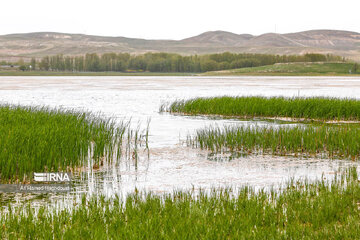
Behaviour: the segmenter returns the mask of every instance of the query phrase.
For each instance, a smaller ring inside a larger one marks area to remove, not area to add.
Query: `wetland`
[[[358,218],[359,191],[358,178],[359,166],[358,93],[360,89],[360,77],[167,77],[156,76],[115,77],[0,77],[0,100],[3,104],[0,111],[2,143],[10,151],[21,154],[14,155],[3,150],[1,156],[1,180],[24,180],[24,174],[46,170],[44,166],[51,166],[55,170],[72,167],[74,178],[72,191],[64,194],[0,193],[1,208],[1,236],[6,238],[34,236],[43,237],[76,237],[76,227],[85,219],[93,219],[94,226],[111,220],[129,238],[149,237],[141,228],[160,233],[151,237],[170,238],[173,231],[185,234],[187,226],[178,216],[187,216],[199,229],[186,237],[200,237],[223,236],[229,230],[229,237],[244,236],[255,239],[268,231],[279,237],[295,237],[307,231],[318,237],[335,236],[359,237]],[[214,112],[198,111],[180,114],[159,110],[163,106],[170,106],[175,102],[181,103],[198,98],[213,100],[228,96],[223,113],[216,103],[202,103]],[[293,121],[267,120],[263,116],[315,119],[315,123]],[[89,238],[101,237],[102,228],[89,232]],[[256,114],[236,104],[258,106]],[[234,99],[243,97],[253,101],[228,104]],[[31,230],[39,228],[54,229],[37,235]],[[105,223],[107,232],[115,235],[117,230]],[[311,107],[305,111],[297,101],[312,100],[303,105]],[[349,120],[354,122],[329,124],[327,121]],[[287,105],[287,99],[293,99],[298,108]],[[162,221],[171,221],[178,224],[166,227]],[[12,167],[11,162],[22,163],[23,168]],[[28,146],[18,139],[26,140],[25,136],[32,140]],[[218,233],[204,230],[216,227],[220,229]],[[247,110],[241,116],[234,109]],[[233,228],[234,224],[241,227],[237,233]],[[286,215],[278,206],[286,206]],[[236,222],[249,217],[249,222]],[[70,226],[65,232],[61,224]],[[150,217],[146,224],[141,220]],[[271,114],[264,110],[272,109]],[[136,226],[139,232],[132,230]]]

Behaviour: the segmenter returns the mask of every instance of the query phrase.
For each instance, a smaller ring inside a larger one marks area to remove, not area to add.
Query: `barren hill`
[[[360,34],[356,32],[333,30],[313,30],[303,32],[283,34],[269,33],[256,36],[248,34],[237,34],[229,32],[221,31],[206,32],[199,35],[181,40],[152,40],[118,37],[108,37],[79,34],[72,34],[49,32],[14,34],[0,36],[0,59],[40,57],[47,55],[61,54],[68,55],[79,55],[87,53],[126,52],[137,54],[148,52],[170,52],[184,54],[200,54],[222,52],[226,51],[235,52],[263,53],[282,54],[300,54],[308,52],[329,53],[339,55],[358,60],[360,59]]]
[[[253,38],[255,36],[248,34],[242,34],[240,35],[229,32],[221,31],[209,31],[211,32],[206,32],[199,35],[181,40],[182,43],[201,44],[210,44],[226,46],[240,46],[244,44],[249,40]]]

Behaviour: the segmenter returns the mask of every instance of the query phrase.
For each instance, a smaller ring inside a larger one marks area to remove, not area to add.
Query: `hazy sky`
[[[230,31],[236,33],[248,33],[256,35],[269,32],[285,33],[313,29],[335,29],[348,30],[360,32],[360,0],[354,0],[233,0],[183,0],[177,1],[161,0],[47,0],[2,0],[0,4],[0,34],[27,32],[52,31],[71,33],[81,33],[97,35],[120,36],[153,39],[180,39],[196,35],[206,31],[219,30]]]

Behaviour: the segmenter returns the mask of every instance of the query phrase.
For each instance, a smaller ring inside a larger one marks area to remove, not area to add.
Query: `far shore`
[[[355,74],[333,73],[276,73],[266,72],[268,73],[260,72],[234,73],[227,72],[221,73],[220,71],[216,72],[196,73],[192,73],[156,72],[94,72],[69,72],[35,71],[0,71],[0,76],[219,76],[217,77],[226,76],[230,77],[233,76],[329,76],[329,77],[333,76],[356,77],[360,76],[360,74]]]
[[[185,73],[171,72],[167,73],[157,72],[69,72],[63,71],[65,72],[55,71],[0,71],[0,76],[193,76],[197,74],[193,73]]]

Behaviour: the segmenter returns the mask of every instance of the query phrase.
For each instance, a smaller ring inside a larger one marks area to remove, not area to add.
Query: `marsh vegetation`
[[[256,191],[250,187],[243,187],[239,189],[214,189],[207,193],[203,191],[199,193],[192,191],[155,195],[147,193],[136,192],[128,197],[123,201],[118,198],[112,199],[106,199],[102,197],[83,197],[82,202],[75,207],[58,211],[50,209],[44,206],[36,211],[28,205],[2,210],[0,217],[0,237],[7,239],[37,238],[42,239],[167,239],[224,239],[293,239],[300,238],[323,239],[358,239],[360,235],[360,189],[356,168],[351,168],[344,172],[336,173],[334,180],[329,182],[323,179],[313,183],[305,181],[290,181],[282,190],[262,190]]]
[[[254,127],[244,126],[226,126],[222,127],[212,126],[198,129],[194,135],[189,135],[187,142],[188,146],[198,147],[216,152],[224,152],[224,151],[259,154],[287,155],[358,160],[360,156],[360,128],[358,123],[329,124],[325,121],[353,121],[358,122],[360,118],[360,101],[356,99],[348,99],[313,97],[309,98],[261,97],[213,97],[211,98],[196,98],[188,100],[179,100],[167,105],[162,105],[159,111],[168,111],[172,113],[181,113],[193,115],[217,115],[241,118],[257,118],[264,119],[273,117],[277,118],[282,117],[298,120],[305,120],[311,124],[299,125]]]
[[[272,117],[280,117],[301,118],[309,120],[360,120],[360,100],[354,99],[347,99],[320,97],[310,97],[306,98],[296,97],[291,98],[287,97],[262,97],[258,96],[250,97],[231,97],[225,96],[223,97],[197,98],[186,100],[179,100],[167,105],[162,105],[160,111],[168,111],[172,113],[181,113],[193,115],[201,114],[206,115],[218,115],[244,118],[263,117],[261,118]]]
[[[265,127],[231,126],[218,127],[214,126],[197,130],[194,137],[189,136],[187,142],[189,146],[198,147],[216,152],[227,152],[225,151],[258,154],[289,155],[301,157],[318,157],[322,158],[358,160],[360,157],[360,127],[355,125],[344,125],[331,126],[327,125],[309,126],[298,126],[285,126],[277,127],[269,126]]]
[[[0,105],[0,178],[2,182],[15,181],[29,181],[32,177],[32,173],[38,171],[69,171],[76,167],[84,165],[84,160],[91,160],[95,165],[100,165],[105,161],[115,161],[121,157],[124,138],[127,142],[127,150],[128,154],[136,149],[141,137],[139,129],[135,130],[131,130],[128,121],[122,121],[117,123],[111,119],[104,118],[97,114],[82,112],[71,110],[53,109],[45,107],[29,107],[13,105]],[[135,147],[130,147],[135,140]]]

